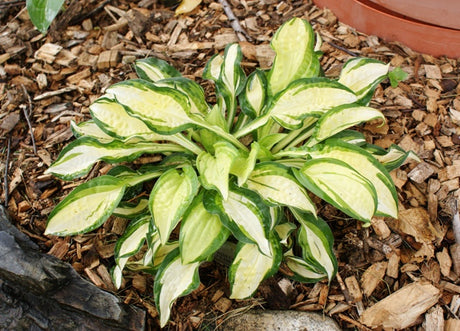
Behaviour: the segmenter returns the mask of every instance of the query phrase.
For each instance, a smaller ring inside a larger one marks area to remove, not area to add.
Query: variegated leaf
[[[319,197],[342,211],[346,214],[352,217],[366,222],[370,222],[372,217],[375,213],[377,205],[377,194],[374,187],[371,182],[346,163],[337,159],[327,158],[320,158],[307,161],[300,170],[293,169],[297,179],[309,190]]]
[[[266,162],[257,165],[246,183],[246,187],[258,193],[266,200],[277,205],[288,206],[294,207],[311,213],[316,214],[316,210],[306,191],[289,172],[288,168],[273,162]]]
[[[138,252],[144,243],[148,233],[151,229],[151,219],[150,215],[145,217],[142,217],[128,225],[123,235],[118,239],[114,250],[115,260],[117,264],[112,273],[112,277],[116,288],[121,287],[122,277],[122,272],[126,263],[129,258]]]
[[[198,190],[198,179],[194,170],[191,166],[185,166],[182,170],[174,169],[167,170],[157,181],[150,195],[149,208],[153,218],[155,226],[158,230],[162,245],[167,242],[172,231],[176,226],[184,213],[191,203]]]
[[[151,153],[176,152],[184,151],[183,147],[173,144],[160,144],[147,142],[134,144],[125,144],[119,141],[115,141],[105,144],[100,143],[99,141],[93,138],[84,136],[72,142],[64,148],[62,150],[57,159],[45,172],[50,173],[60,178],[67,180],[73,179],[87,174],[95,162],[102,160],[109,163],[128,162],[134,160],[144,153],[151,154]]]
[[[187,264],[182,264],[180,257],[179,250],[177,249],[168,254],[167,256],[160,266],[155,278],[154,289],[155,303],[160,316],[160,326],[164,327],[168,322],[172,305],[177,298],[187,295],[198,287],[200,282],[198,272],[199,262]]]
[[[153,82],[163,79],[171,77],[180,77],[181,75],[179,71],[170,65],[165,61],[157,58],[149,57],[151,58],[142,59],[135,61],[135,68],[136,72],[140,78]]]
[[[388,172],[373,156],[363,149],[353,145],[334,139],[330,139],[323,145],[313,149],[309,155],[314,158],[332,158],[340,160],[348,164],[363,176],[370,181],[375,188],[378,202],[377,207],[377,215],[386,216],[397,218],[398,210],[398,202],[397,193],[392,180]]]
[[[214,253],[227,239],[230,233],[228,229],[224,227],[218,215],[209,213],[205,208],[203,204],[203,194],[199,194],[196,198],[184,216],[182,221],[179,239],[182,263],[185,264],[203,261]]]
[[[205,207],[210,213],[219,214],[222,222],[232,233],[239,241],[257,244],[261,252],[268,256],[272,256],[269,241],[269,231],[272,222],[269,208],[257,194],[247,189],[237,187],[233,183],[230,187],[229,195],[227,200],[223,200],[220,194],[215,191],[207,191],[203,200]]]
[[[286,88],[292,82],[298,79],[317,76],[320,71],[320,63],[314,51],[315,41],[315,36],[312,27],[307,21],[297,18],[293,18],[282,25],[275,34],[271,42],[271,47],[276,51],[276,56],[272,67],[268,74],[268,82],[271,95],[274,95]]]
[[[387,77],[389,66],[377,60],[368,58],[353,58],[345,64],[342,70],[338,81],[342,84],[350,88],[357,96],[360,101],[360,103],[366,105],[370,100],[376,87],[383,79]]]
[[[197,169],[200,175],[200,180],[203,186],[207,189],[217,189],[225,200],[228,196],[229,178],[230,171],[234,159],[238,156],[238,152],[231,144],[224,142],[219,142],[213,145],[215,151],[214,156],[206,152],[203,152],[197,157],[196,164]]]
[[[297,237],[297,244],[301,247],[304,260],[315,270],[325,272],[329,280],[329,281],[333,278],[337,271],[337,261],[333,251],[333,234],[329,227],[325,221],[310,214],[291,209],[294,215],[301,225]]]
[[[124,193],[126,187],[123,181],[111,176],[102,176],[93,179],[77,187],[56,206],[50,214],[47,223],[45,234],[64,236],[72,235],[89,232],[103,224],[112,213],[119,203]]]
[[[231,293],[230,298],[235,299],[244,299],[249,297],[255,292],[262,281],[272,275],[278,270],[282,257],[282,252],[279,243],[277,239],[272,239],[270,243],[272,254],[271,256],[266,256],[260,252],[257,245],[248,243],[240,243],[237,248],[237,252],[234,260],[229,269],[229,274],[228,276],[231,288]]]
[[[369,107],[361,106],[357,104],[352,104],[348,105],[344,105],[336,107],[328,111],[319,119],[315,127],[312,137],[306,146],[311,146],[328,138],[346,129],[363,122],[379,119],[382,120],[382,126],[385,122],[385,117],[379,110]]]

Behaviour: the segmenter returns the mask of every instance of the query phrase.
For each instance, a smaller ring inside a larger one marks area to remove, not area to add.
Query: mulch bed
[[[454,59],[419,54],[396,42],[385,42],[374,36],[364,35],[339,22],[330,11],[319,9],[309,1],[228,1],[245,32],[236,34],[219,2],[206,0],[190,14],[175,17],[174,10],[154,0],[129,1],[125,0],[100,1],[82,0],[71,2],[64,14],[60,14],[45,37],[35,30],[20,1],[5,2],[0,8],[0,144],[1,202],[8,201],[8,209],[18,228],[39,244],[42,250],[72,264],[75,269],[98,286],[115,292],[108,271],[113,263],[114,244],[127,222],[113,217],[95,232],[70,238],[47,237],[43,235],[48,215],[55,205],[77,185],[99,174],[108,172],[109,166],[100,162],[86,178],[66,183],[43,173],[71,139],[70,121],[80,122],[90,119],[88,107],[109,85],[135,76],[131,63],[136,59],[153,56],[166,60],[187,77],[198,81],[212,98],[213,86],[200,78],[207,60],[231,42],[240,42],[244,54],[243,67],[249,73],[256,67],[268,68],[274,58],[269,43],[274,32],[284,22],[294,16],[308,19],[323,39],[323,67],[327,76],[337,76],[343,63],[352,56],[367,56],[400,67],[410,75],[394,89],[385,81],[378,88],[371,105],[382,110],[388,120],[385,125],[367,124],[361,128],[369,142],[387,148],[393,143],[417,153],[422,161],[408,163],[392,173],[400,200],[400,216],[398,220],[378,219],[367,229],[355,220],[347,218],[329,206],[320,207],[320,213],[329,223],[335,235],[335,249],[339,262],[339,274],[331,283],[303,284],[289,281],[280,273],[262,285],[254,299],[242,301],[230,300],[225,267],[216,263],[207,263],[200,269],[201,287],[189,296],[179,299],[173,309],[169,329],[213,329],[228,317],[251,307],[282,308],[319,312],[333,317],[342,328],[367,329],[378,324],[369,317],[369,312],[375,317],[394,304],[391,294],[411,284],[434,285],[432,308],[417,312],[416,298],[408,294],[399,304],[407,308],[407,316],[415,315],[412,328],[459,328],[460,285],[460,249],[456,242],[460,237],[460,226],[456,206],[460,193],[460,131],[459,62]],[[127,272],[122,289],[116,292],[125,302],[145,307],[149,314],[148,328],[158,329],[157,312],[153,305],[151,275]],[[365,311],[385,298],[384,308]],[[280,286],[291,295],[277,295]]]

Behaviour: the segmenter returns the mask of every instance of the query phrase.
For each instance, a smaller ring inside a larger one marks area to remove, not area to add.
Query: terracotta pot
[[[460,57],[460,30],[437,26],[413,19],[395,12],[376,4],[377,0],[375,2],[367,0],[312,0],[319,7],[327,7],[337,16],[340,21],[353,27],[362,32],[372,35],[376,35],[387,41],[399,41],[414,50],[423,53],[439,56],[445,55],[452,58]],[[414,4],[412,7],[412,16],[417,16],[418,6],[417,8],[418,1],[414,0]],[[449,1],[433,0],[433,2],[458,2],[455,0]],[[440,16],[436,12],[432,12],[434,18]],[[425,2],[430,0],[422,0]]]
[[[456,0],[369,0],[389,10],[422,22],[449,28],[460,29],[460,1]]]

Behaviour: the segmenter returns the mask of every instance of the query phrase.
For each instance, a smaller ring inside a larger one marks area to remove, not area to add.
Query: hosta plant
[[[276,32],[271,43],[276,55],[270,71],[256,70],[247,76],[241,67],[242,53],[238,44],[228,45],[224,53],[213,56],[205,67],[203,78],[214,81],[216,89],[216,101],[213,106],[207,102],[202,88],[162,60],[151,58],[136,61],[135,68],[139,78],[114,84],[90,106],[92,120],[71,125],[77,139],[66,146],[47,172],[68,181],[87,174],[96,162],[102,161],[115,165],[107,174],[89,180],[72,191],[49,215],[46,234],[65,236],[89,232],[100,226],[112,215],[132,220],[115,246],[115,265],[112,271],[114,284],[120,287],[125,266],[154,274],[154,295],[162,327],[168,322],[172,302],[198,288],[200,263],[213,259],[213,254],[227,241],[237,242],[237,249],[228,273],[232,299],[244,299],[254,294],[260,282],[276,273],[282,263],[288,276],[297,281],[310,282],[333,278],[337,270],[332,233],[325,221],[318,216],[313,196],[320,198],[352,218],[369,224],[375,215],[397,217],[397,195],[389,171],[399,166],[410,155],[395,145],[385,150],[367,143],[362,134],[349,128],[366,121],[386,121],[381,111],[368,106],[375,88],[383,80],[392,76],[388,65],[372,59],[354,58],[346,62],[338,80],[324,77],[319,63],[320,54],[313,30],[307,21],[295,18],[288,21]],[[130,162],[145,154],[160,154],[161,161],[139,167],[129,166]],[[138,251],[145,253],[140,260]]]

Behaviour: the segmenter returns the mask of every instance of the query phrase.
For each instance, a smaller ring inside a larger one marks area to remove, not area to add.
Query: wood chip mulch
[[[31,24],[22,2],[12,1],[0,8],[0,146],[1,202],[8,201],[8,208],[18,228],[39,244],[42,250],[72,264],[77,271],[98,286],[117,293],[125,302],[145,307],[149,314],[148,329],[158,329],[157,313],[152,300],[152,276],[128,272],[121,290],[115,291],[109,275],[115,242],[126,226],[126,220],[112,218],[95,232],[70,238],[47,237],[43,235],[47,216],[56,204],[76,186],[89,178],[108,171],[110,165],[98,164],[86,178],[66,183],[43,173],[71,138],[70,121],[82,122],[90,118],[88,107],[110,84],[136,76],[131,65],[135,59],[154,56],[167,60],[187,77],[197,80],[212,94],[212,85],[200,79],[206,61],[230,42],[240,42],[244,53],[243,67],[249,72],[256,67],[268,68],[274,57],[268,44],[275,30],[285,21],[294,16],[308,19],[324,40],[322,64],[327,76],[337,76],[344,62],[352,56],[364,56],[378,59],[400,67],[410,75],[394,89],[385,81],[377,90],[371,105],[382,110],[388,120],[384,126],[367,124],[361,128],[370,142],[386,148],[394,143],[419,155],[423,162],[406,164],[391,174],[397,187],[400,201],[400,216],[397,220],[375,218],[371,227],[364,229],[358,221],[344,218],[332,208],[325,206],[320,212],[329,222],[336,238],[335,247],[339,262],[339,273],[332,283],[302,284],[288,280],[282,273],[263,283],[254,299],[243,301],[230,300],[225,268],[215,263],[204,264],[200,272],[202,284],[199,289],[175,304],[168,330],[213,329],[227,318],[251,307],[284,308],[323,313],[335,319],[343,329],[393,328],[397,329],[460,330],[460,222],[456,206],[460,193],[460,126],[460,64],[454,59],[419,54],[396,42],[387,43],[374,36],[366,36],[339,22],[331,11],[318,9],[309,1],[228,1],[246,34],[235,33],[220,3],[206,0],[188,15],[175,16],[173,10],[154,0],[129,1],[125,0],[81,0],[72,2],[53,24],[48,35],[43,36]]]

